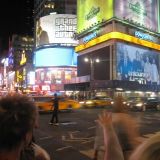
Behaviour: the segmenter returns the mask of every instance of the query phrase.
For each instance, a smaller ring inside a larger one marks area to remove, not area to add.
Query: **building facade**
[[[11,44],[9,49],[8,60],[8,71],[7,75],[8,83],[8,87],[11,91],[12,90],[16,88],[21,90],[25,90],[28,86],[28,79],[27,81],[30,71],[34,70],[33,69],[33,64],[32,66],[33,60],[33,54],[34,40],[31,36],[27,36],[13,35],[12,37]]]
[[[104,90],[109,92],[121,92],[125,93],[136,92],[160,92],[160,58],[159,54],[160,50],[159,25],[159,0],[136,1],[124,0],[105,0],[105,5],[103,0],[98,1],[94,0],[91,1],[77,0],[77,23],[78,23],[76,36],[79,41],[79,44],[75,50],[78,54],[78,76],[77,83],[70,85],[64,87],[69,90],[82,88],[85,90]],[[88,63],[84,62],[87,57],[88,59]]]
[[[76,12],[76,1],[70,0],[45,0],[41,1],[35,0],[34,7],[34,15],[35,29],[34,33],[35,41],[34,60],[35,74],[35,83],[33,89],[41,92],[54,91],[52,92],[59,91],[64,91],[64,84],[67,83],[77,76],[77,55],[74,51],[75,46],[77,45],[77,41],[74,38],[74,34],[76,31],[77,22],[77,18],[75,14]]]

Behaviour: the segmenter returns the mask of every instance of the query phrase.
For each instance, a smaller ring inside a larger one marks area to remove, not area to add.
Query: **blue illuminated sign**
[[[35,67],[43,67],[60,66],[76,66],[77,64],[77,54],[75,53],[73,48],[69,48],[65,47],[61,48],[56,47],[54,48],[49,48],[41,49],[37,51],[35,51],[34,56],[34,63]]]
[[[155,38],[152,36],[148,34],[143,33],[138,31],[135,31],[135,35],[136,37],[141,39],[150,41],[155,42]]]
[[[99,32],[100,31],[95,31],[95,32],[90,34],[83,38],[83,42],[87,43],[89,41],[97,37]]]

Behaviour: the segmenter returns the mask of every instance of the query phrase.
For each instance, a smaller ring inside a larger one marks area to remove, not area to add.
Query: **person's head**
[[[55,92],[54,97],[57,97],[57,93],[56,94]]]
[[[122,96],[118,95],[116,98],[115,96],[113,108],[113,112],[119,113],[123,113],[126,112],[126,107],[124,103],[124,98]]]
[[[23,95],[13,94],[15,95],[7,95],[6,97],[2,97],[0,100],[0,152],[5,151],[11,151],[15,149],[23,146],[24,147],[30,143],[32,138],[32,132],[37,122],[37,119],[38,113],[33,101],[31,100],[27,97]]]
[[[130,160],[160,160],[160,135],[159,133],[157,134],[152,137],[148,139],[137,148],[133,153],[130,158]]]

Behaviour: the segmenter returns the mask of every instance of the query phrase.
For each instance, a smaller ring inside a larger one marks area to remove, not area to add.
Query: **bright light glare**
[[[3,59],[2,58],[1,63],[4,63],[5,61],[5,59]]]
[[[87,58],[85,58],[84,61],[87,62],[90,60]]]
[[[98,59],[94,60],[98,63],[101,61]]]

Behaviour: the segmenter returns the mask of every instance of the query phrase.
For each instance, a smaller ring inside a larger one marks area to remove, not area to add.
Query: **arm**
[[[112,122],[111,113],[103,112],[100,116],[99,114],[99,119],[97,121],[102,127],[103,129],[104,137],[105,153],[104,160],[124,160],[124,159],[121,147],[120,146],[117,136],[115,133],[114,129],[112,125]]]

